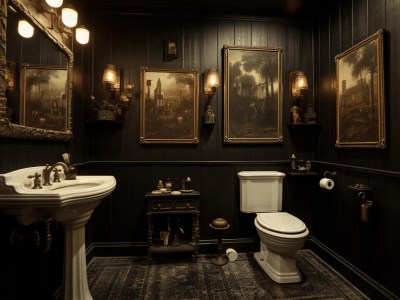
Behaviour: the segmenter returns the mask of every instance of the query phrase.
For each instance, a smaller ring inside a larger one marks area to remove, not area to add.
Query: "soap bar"
[[[179,195],[182,193],[179,191],[173,191],[172,190],[171,195]]]

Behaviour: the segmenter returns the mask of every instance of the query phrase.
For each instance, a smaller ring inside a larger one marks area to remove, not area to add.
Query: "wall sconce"
[[[96,116],[97,120],[116,121],[117,119],[121,121],[123,114],[128,108],[131,97],[132,90],[135,86],[132,84],[127,84],[128,91],[128,95],[123,94],[120,89],[121,83],[121,69],[115,65],[111,64],[107,64],[104,69],[103,73],[102,82],[105,86],[106,90],[106,99],[101,101],[96,100],[92,94],[90,98],[92,110],[96,112]]]
[[[18,23],[18,32],[22,37],[26,38],[30,38],[33,36],[34,32],[34,27],[25,20],[20,20]]]
[[[119,68],[115,65],[111,64],[107,64],[104,69],[103,74],[102,83],[106,85],[106,89],[108,89],[114,91],[120,88],[120,72]]]
[[[82,25],[77,28],[76,27],[75,33],[75,37],[77,42],[83,45],[87,44],[89,42],[90,34],[89,30],[84,26]]]
[[[301,71],[292,71],[289,76],[291,91],[291,96],[294,97],[300,97],[305,95],[308,91],[308,83],[306,75]]]
[[[298,123],[302,123],[304,116],[304,111],[305,103],[301,103],[301,99],[307,94],[308,90],[308,83],[306,75],[301,71],[294,71],[289,73],[289,78],[290,92],[291,96],[295,99],[292,107],[290,111],[291,115],[291,123],[297,124]]]
[[[212,109],[212,104],[211,106],[210,100],[216,92],[217,87],[219,87],[220,83],[218,71],[214,68],[210,68],[207,72],[204,73],[204,95],[208,95],[209,101],[205,114],[204,119],[204,124],[209,124],[213,125],[215,121],[215,115]]]
[[[220,84],[220,83],[218,71],[214,68],[212,68],[206,72],[204,78],[204,94],[208,95],[210,98],[215,94],[217,86],[218,88]]]

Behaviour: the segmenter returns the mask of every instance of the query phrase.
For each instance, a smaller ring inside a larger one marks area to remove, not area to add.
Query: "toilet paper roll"
[[[321,188],[330,190],[333,189],[334,185],[334,181],[332,179],[326,178],[322,178],[324,179],[321,179],[319,184]]]
[[[228,248],[227,250],[226,248],[226,253],[229,259],[229,261],[233,262],[234,261],[238,258],[238,253],[232,248]]]

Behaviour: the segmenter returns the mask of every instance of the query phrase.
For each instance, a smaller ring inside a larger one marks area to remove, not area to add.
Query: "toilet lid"
[[[288,213],[284,212],[275,212],[273,213],[261,213],[257,214],[257,221],[259,225],[269,230],[277,232],[295,234],[293,233],[298,233],[302,232],[306,230],[306,225],[301,220],[294,216]]]

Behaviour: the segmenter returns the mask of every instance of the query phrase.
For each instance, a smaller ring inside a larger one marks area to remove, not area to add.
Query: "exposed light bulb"
[[[61,18],[64,25],[71,28],[76,26],[77,24],[78,18],[78,14],[76,10],[75,10],[71,7],[63,7],[62,10]]]
[[[76,32],[75,30],[76,36],[75,35],[77,42],[83,45],[87,44],[89,41],[90,34],[89,30],[85,27],[83,26],[79,26],[81,27],[76,28]]]
[[[18,23],[18,32],[22,37],[26,38],[30,38],[33,36],[34,32],[34,27],[25,20],[20,20]]]
[[[46,0],[46,3],[50,6],[54,8],[58,8],[61,7],[62,3],[63,5],[63,0]]]

